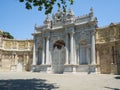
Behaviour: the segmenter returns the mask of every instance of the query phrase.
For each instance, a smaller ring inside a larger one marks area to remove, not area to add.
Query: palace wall
[[[23,40],[7,39],[3,39],[1,34],[0,40],[1,44],[0,42],[0,71],[29,71],[31,70],[32,56],[33,56],[32,53],[33,44],[33,40]]]
[[[97,28],[96,31],[96,60],[99,67],[100,73],[107,74],[113,73],[114,74],[120,74],[120,23],[114,24],[115,23],[111,23],[109,26],[101,28]]]

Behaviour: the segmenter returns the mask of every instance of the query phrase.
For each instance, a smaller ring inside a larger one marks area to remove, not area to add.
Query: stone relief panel
[[[4,41],[4,48],[7,49],[11,49],[11,41]]]
[[[23,42],[18,42],[18,48],[20,49],[24,49],[25,47],[25,43]]]
[[[31,49],[31,48],[33,45],[33,40],[29,41],[30,40],[14,40],[6,41],[5,39],[4,44],[4,48],[7,49]]]
[[[26,42],[28,41],[24,42],[25,46],[24,49],[28,49],[28,42]]]
[[[13,41],[12,43],[12,47],[13,49],[17,49],[17,41]]]

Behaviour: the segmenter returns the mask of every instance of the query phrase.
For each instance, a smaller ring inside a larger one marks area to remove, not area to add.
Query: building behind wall
[[[18,40],[12,39],[4,38],[3,39],[2,34],[4,32],[0,31],[0,71],[29,71],[31,70],[32,56],[32,52],[33,40]]]

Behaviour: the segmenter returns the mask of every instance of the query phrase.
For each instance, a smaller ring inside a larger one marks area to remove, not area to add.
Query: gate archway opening
[[[65,55],[65,47],[64,49],[65,45],[65,44],[63,40],[58,40],[54,43],[53,48],[54,49],[53,52],[52,56],[53,54],[52,65],[52,71],[53,73],[57,73],[62,74],[64,71]]]
[[[58,47],[56,48],[60,49],[64,46],[65,48],[65,42],[62,40],[58,40],[54,43],[53,48]]]

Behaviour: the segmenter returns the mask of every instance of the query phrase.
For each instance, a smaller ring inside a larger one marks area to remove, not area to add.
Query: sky
[[[13,35],[15,39],[23,40],[24,39],[31,39],[33,38],[32,33],[34,33],[34,27],[36,23],[38,26],[43,25],[43,21],[45,20],[46,15],[44,14],[44,10],[40,12],[40,11],[37,10],[37,8],[33,8],[32,10],[26,10],[25,7],[24,3],[20,3],[19,0],[0,0],[0,30],[5,31],[11,33],[11,35]],[[98,26],[101,27],[109,25],[112,21],[112,23],[116,23],[120,22],[120,0],[74,0],[74,4],[71,6],[69,6],[69,4],[67,9],[72,8],[73,11],[76,17],[79,16],[81,16],[89,13],[91,6],[94,10],[94,16],[97,17],[98,21]],[[52,16],[52,13],[56,13],[58,8],[57,8],[56,4],[51,14]]]

